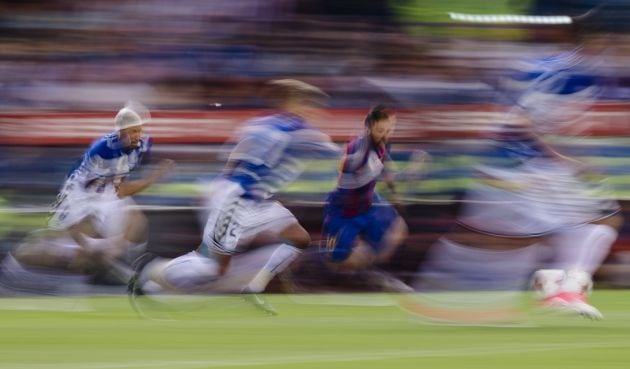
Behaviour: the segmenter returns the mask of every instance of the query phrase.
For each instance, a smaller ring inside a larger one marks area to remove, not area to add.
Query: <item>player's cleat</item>
[[[141,254],[132,264],[132,266],[134,273],[129,279],[127,285],[127,291],[130,299],[135,309],[134,301],[137,297],[145,295],[142,286],[141,275],[143,271],[145,266],[155,259],[157,257],[155,254],[148,252]]]
[[[567,271],[554,269],[543,269],[536,272],[533,277],[532,286],[537,295],[539,300],[539,304],[542,308],[564,312],[576,313],[587,318],[595,320],[603,319],[603,315],[599,310],[588,303],[586,298],[592,289],[592,281],[590,275],[584,272],[576,270],[571,270]]]
[[[141,273],[137,272],[129,279],[127,286],[127,292],[130,297],[135,297],[139,296],[144,295],[144,293],[141,288],[139,281],[140,274]]]
[[[127,290],[129,301],[132,307],[136,313],[145,319],[146,315],[143,311],[138,300],[145,294],[141,287],[140,278],[140,271],[138,271],[129,279],[127,286]]]
[[[561,311],[574,312],[584,317],[594,320],[599,320],[603,319],[603,314],[595,307],[587,303],[586,297],[584,293],[566,292],[560,292],[541,301],[541,306],[545,308],[556,309]]]
[[[259,294],[253,293],[246,288],[241,291],[241,295],[244,301],[249,303],[258,309],[270,315],[274,316],[278,314],[275,308],[263,297]]]

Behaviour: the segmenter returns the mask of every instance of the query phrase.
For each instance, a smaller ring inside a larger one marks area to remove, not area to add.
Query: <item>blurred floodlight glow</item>
[[[478,15],[450,12],[448,13],[449,17],[453,20],[472,23],[489,23],[518,24],[572,24],[572,19],[568,16],[536,16],[514,15]]]

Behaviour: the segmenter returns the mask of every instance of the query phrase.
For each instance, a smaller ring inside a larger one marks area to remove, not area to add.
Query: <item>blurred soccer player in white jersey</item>
[[[54,205],[49,225],[51,229],[61,231],[79,246],[69,264],[80,263],[82,259],[94,261],[99,259],[106,264],[120,256],[131,246],[140,244],[146,241],[146,220],[141,211],[136,208],[131,196],[147,188],[167,173],[174,163],[170,160],[164,160],[159,163],[156,169],[145,178],[132,180],[128,179],[131,172],[139,167],[148,156],[151,146],[151,138],[142,135],[144,125],[150,118],[148,110],[139,103],[129,103],[117,113],[114,121],[115,131],[100,138],[92,144],[76,167],[72,169],[65,181]]]
[[[581,43],[576,49],[547,58],[519,62],[506,81],[508,87],[524,86],[513,93],[517,95],[514,113],[520,123],[503,127],[495,137],[502,156],[514,159],[511,167],[479,167],[484,184],[469,192],[455,228],[438,242],[429,253],[428,262],[422,272],[425,278],[418,281],[418,288],[428,287],[427,280],[449,282],[465,289],[520,289],[528,276],[533,273],[533,285],[543,306],[577,313],[597,320],[603,315],[586,301],[592,286],[592,275],[599,267],[616,239],[621,220],[618,204],[593,183],[584,179],[585,165],[559,152],[555,146],[547,142],[548,133],[560,134],[578,117],[582,115],[595,103],[602,86],[594,60],[602,50],[594,51],[591,43]],[[538,249],[545,244],[554,253],[551,264],[544,264]]]
[[[533,285],[543,305],[553,308],[571,310],[593,318],[601,318],[601,313],[587,302],[587,296],[592,287],[592,277],[606,257],[618,236],[618,230],[622,223],[619,206],[602,187],[586,178],[590,168],[584,164],[561,154],[555,148],[546,150],[552,155],[530,159],[523,166],[538,178],[539,185],[530,192],[537,191],[547,218],[556,225],[555,231],[544,240],[554,253],[553,261],[542,270],[537,271],[534,276]],[[590,34],[580,42],[578,47],[568,52],[535,62],[523,63],[514,76],[521,81],[529,82],[529,86],[517,101],[531,125],[533,133],[544,139],[546,133],[563,133],[596,102],[607,82],[598,68],[605,60],[607,39]]]
[[[257,294],[263,292],[271,279],[290,265],[311,242],[309,233],[300,225],[294,215],[280,203],[272,199],[273,195],[295,180],[302,172],[307,159],[326,157],[337,157],[340,153],[339,147],[332,142],[328,136],[309,124],[323,117],[323,108],[328,96],[318,88],[301,81],[286,79],[269,82],[272,97],[278,110],[272,114],[248,121],[237,132],[236,143],[229,156],[222,174],[211,183],[212,190],[208,196],[206,206],[209,212],[203,233],[203,248],[207,248],[211,259],[219,263],[215,271],[221,276],[227,273],[233,256],[247,250],[252,241],[264,239],[264,243],[275,248],[264,265],[241,291],[247,299],[263,310],[273,314],[273,308]],[[197,259],[201,255],[187,254],[171,261],[166,266],[169,271],[168,275],[156,278],[171,287],[186,290],[208,281],[207,274],[200,270],[198,278],[191,277],[187,284],[185,280],[179,285],[168,276],[179,274],[173,267],[183,259],[201,266]],[[206,271],[214,269],[211,264],[207,264]],[[191,273],[184,267],[180,273]],[[159,268],[151,268],[153,276]]]

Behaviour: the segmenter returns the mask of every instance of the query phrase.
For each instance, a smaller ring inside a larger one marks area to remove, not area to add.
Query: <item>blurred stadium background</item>
[[[57,1],[5,1],[0,4],[0,69],[2,92],[0,119],[0,237],[2,252],[7,253],[26,233],[44,225],[48,210],[66,173],[93,139],[111,130],[114,112],[128,99],[142,101],[153,111],[153,123],[146,129],[155,139],[157,155],[174,158],[178,163],[175,174],[136,198],[151,217],[151,247],[161,252],[175,254],[197,246],[200,234],[194,212],[199,178],[212,178],[221,167],[222,145],[237,124],[266,108],[257,91],[268,79],[289,77],[305,80],[323,88],[331,95],[330,120],[321,127],[340,143],[359,132],[363,114],[373,103],[386,102],[401,110],[394,140],[394,158],[403,169],[413,149],[422,148],[432,156],[423,178],[413,178],[404,183],[405,214],[412,235],[390,267],[399,273],[416,270],[428,245],[450,226],[458,205],[457,199],[471,184],[472,165],[504,160],[490,146],[487,133],[501,123],[511,102],[496,92],[499,78],[514,59],[541,56],[564,48],[556,37],[560,27],[525,24],[469,24],[452,21],[447,12],[478,14],[553,14],[580,15],[602,2],[593,0],[494,0],[478,1],[382,0],[358,1],[298,0],[178,1],[176,6],[167,1]],[[600,168],[627,214],[630,208],[630,104],[630,45],[629,41],[630,6],[625,0],[609,1],[591,26],[614,40],[617,52],[598,71],[611,82],[598,103],[554,138],[564,150]],[[319,238],[322,196],[334,185],[336,162],[316,161],[298,181],[280,196],[304,223],[315,239]],[[624,227],[598,282],[621,287],[630,286],[630,228]]]

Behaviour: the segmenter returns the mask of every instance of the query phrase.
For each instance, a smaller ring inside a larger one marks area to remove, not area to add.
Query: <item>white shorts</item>
[[[619,205],[606,194],[606,189],[600,184],[583,181],[570,166],[548,159],[532,159],[518,167],[509,169],[485,167],[477,168],[488,176],[508,184],[512,188],[506,189],[490,186],[479,186],[469,191],[466,196],[466,203],[460,216],[461,222],[478,230],[501,235],[540,235],[554,232],[567,227],[572,227],[604,218],[618,212]]]
[[[93,226],[96,232],[103,237],[106,238],[119,235],[123,233],[127,222],[127,208],[136,204],[131,197],[119,198],[113,187],[108,187],[102,192],[87,191],[81,189],[76,186],[70,186],[66,185],[59,195],[57,202],[54,206],[52,215],[49,221],[49,226],[54,229],[59,230],[64,230],[80,222],[86,218],[91,217]]]
[[[298,222],[294,215],[277,201],[269,200],[258,200],[243,198],[244,190],[239,184],[221,178],[213,183],[214,190],[209,194],[205,205],[208,210],[208,216],[203,233],[203,244],[212,251],[222,254],[233,254],[244,251],[248,244],[258,235],[263,233],[273,235],[277,235],[289,226]]]

